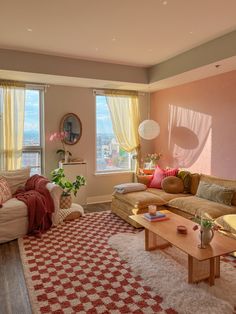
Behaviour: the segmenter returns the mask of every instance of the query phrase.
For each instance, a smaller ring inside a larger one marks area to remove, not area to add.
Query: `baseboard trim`
[[[102,203],[111,202],[112,198],[112,195],[110,194],[108,195],[103,195],[88,197],[87,200],[87,204],[91,204]]]

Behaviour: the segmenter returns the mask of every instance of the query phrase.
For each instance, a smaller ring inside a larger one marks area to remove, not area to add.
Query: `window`
[[[105,96],[101,95],[96,95],[96,172],[111,172],[130,171],[132,170],[131,159],[131,154],[123,150],[119,145],[116,139],[113,131],[111,119]]]
[[[36,89],[27,89],[25,96],[25,104],[24,127],[23,147],[22,162],[22,167],[31,167],[31,175],[36,174],[41,174],[42,170],[42,148],[41,121],[42,95],[42,90]]]

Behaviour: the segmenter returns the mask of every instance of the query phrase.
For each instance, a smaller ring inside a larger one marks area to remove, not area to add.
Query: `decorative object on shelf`
[[[62,145],[63,148],[56,151],[56,153],[60,155],[60,157],[64,159],[64,162],[68,163],[69,162],[72,155],[71,153],[67,148],[64,141],[65,137],[67,136],[65,132],[53,132],[55,133],[51,134],[49,139],[50,141],[54,141],[58,140],[61,141]]]
[[[146,169],[154,169],[157,165],[157,164],[160,159],[162,155],[161,153],[154,153],[150,154],[151,153],[147,154],[146,154],[142,160],[143,164],[143,168]]]
[[[58,185],[63,189],[62,196],[61,194],[60,208],[70,208],[72,203],[71,194],[72,193],[76,196],[79,189],[86,184],[85,177],[83,176],[76,176],[76,180],[73,182],[69,181],[65,176],[63,168],[56,168],[58,169],[54,169],[51,173],[52,178],[52,182],[53,182]]]
[[[192,219],[198,224],[193,227],[193,230],[198,230],[200,226],[200,234],[199,232],[200,243],[198,247],[201,248],[206,248],[207,244],[208,246],[212,240],[214,236],[214,230],[219,230],[220,228],[219,226],[215,225],[214,220],[209,218],[203,217],[200,215],[196,214],[194,218]]]
[[[138,131],[138,132],[141,138],[148,140],[151,140],[157,137],[160,133],[160,127],[158,123],[156,121],[152,120],[143,120],[139,126]]]
[[[69,113],[65,115],[64,115],[60,123],[60,132],[64,132],[65,136],[64,135],[63,141],[65,144],[72,145],[76,144],[80,139],[82,135],[82,125],[81,121],[77,115],[73,113]]]

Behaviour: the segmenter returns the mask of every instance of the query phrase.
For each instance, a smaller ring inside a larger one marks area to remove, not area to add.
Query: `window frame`
[[[40,86],[32,85],[28,85],[27,83],[26,88],[26,90],[35,90],[39,91],[39,135],[40,139],[39,144],[38,146],[24,146],[23,144],[22,153],[23,156],[23,153],[34,153],[38,152],[40,155],[40,163],[39,167],[29,166],[27,166],[31,168],[29,169],[35,168],[39,168],[40,171],[39,174],[44,174],[44,156],[43,151],[44,153],[43,147],[43,143],[44,143],[43,139],[44,133],[43,121],[44,103],[44,91],[45,91],[44,87]]]
[[[132,173],[132,175],[135,171],[135,163],[133,159],[132,158],[132,152],[128,153],[129,155],[129,169],[125,170],[126,169],[112,170],[108,170],[102,169],[104,170],[98,170],[97,167],[97,102],[96,97],[99,96],[106,96],[104,92],[99,90],[94,90],[94,94],[95,112],[95,175],[112,175],[125,173],[126,174]]]

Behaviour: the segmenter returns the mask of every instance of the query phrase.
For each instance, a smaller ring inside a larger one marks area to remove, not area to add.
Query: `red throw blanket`
[[[46,187],[46,185],[49,181],[45,177],[38,175],[34,175],[28,179],[25,185],[25,188],[17,191],[14,196],[19,200],[23,202],[27,205],[28,213],[29,224],[28,229],[28,234],[41,236],[41,233],[45,232],[50,228],[52,224],[52,220],[51,218],[54,211],[54,205],[53,200],[49,192]]]

